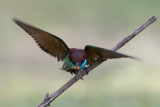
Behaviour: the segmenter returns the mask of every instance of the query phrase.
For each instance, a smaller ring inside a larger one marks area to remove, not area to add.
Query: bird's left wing
[[[87,55],[87,59],[88,65],[91,64],[97,60],[97,59],[102,58],[110,58],[108,59],[115,58],[120,58],[124,57],[135,58],[127,55],[126,55],[116,52],[106,49],[94,46],[88,45],[87,46],[86,44],[85,49]]]
[[[69,48],[68,47],[63,40],[54,35],[51,34],[47,32],[32,26],[21,21],[17,19],[13,19],[16,24],[17,24],[25,31],[34,38],[34,39],[40,47],[43,50],[51,55],[55,57],[57,57],[58,62],[59,61],[62,60],[66,57],[69,52]]]

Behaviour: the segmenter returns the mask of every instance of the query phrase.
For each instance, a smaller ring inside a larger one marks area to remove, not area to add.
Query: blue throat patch
[[[70,62],[73,68],[74,65],[75,66],[71,61]]]
[[[85,60],[80,68],[83,70],[85,67],[87,63],[87,60]]]
[[[87,63],[87,60],[85,60],[80,68],[80,70],[83,70],[85,67]],[[71,62],[70,62],[73,68],[75,65]]]

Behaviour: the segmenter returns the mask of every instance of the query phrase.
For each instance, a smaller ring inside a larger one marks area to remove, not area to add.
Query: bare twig
[[[49,106],[52,101],[54,100],[65,91],[71,86],[75,83],[85,75],[87,74],[85,70],[83,71],[78,73],[78,75],[77,75],[71,79],[65,84],[55,92],[49,96],[49,94],[47,93],[44,99],[44,101],[37,107],[45,107]],[[128,36],[126,37],[116,45],[116,46],[112,48],[113,51],[117,51],[119,49],[129,41],[142,31],[151,24],[155,21],[156,21],[157,18],[154,16],[152,16],[152,17],[137,29],[132,33]],[[98,59],[98,60],[94,62],[94,63],[87,67],[87,71],[89,72],[96,67],[108,59]]]

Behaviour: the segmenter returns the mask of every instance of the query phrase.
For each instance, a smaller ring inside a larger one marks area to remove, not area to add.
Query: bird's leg
[[[75,75],[75,72],[74,69],[69,69],[65,71],[72,73],[71,74],[73,74],[74,73]]]
[[[73,74],[73,71],[70,71],[71,74]]]
[[[89,72],[88,73],[87,67],[84,67],[84,71],[85,69],[87,76]]]

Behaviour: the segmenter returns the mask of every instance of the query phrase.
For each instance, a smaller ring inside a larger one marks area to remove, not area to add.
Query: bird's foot
[[[89,72],[88,73],[87,67],[84,67],[84,71],[85,69],[87,76]]]

